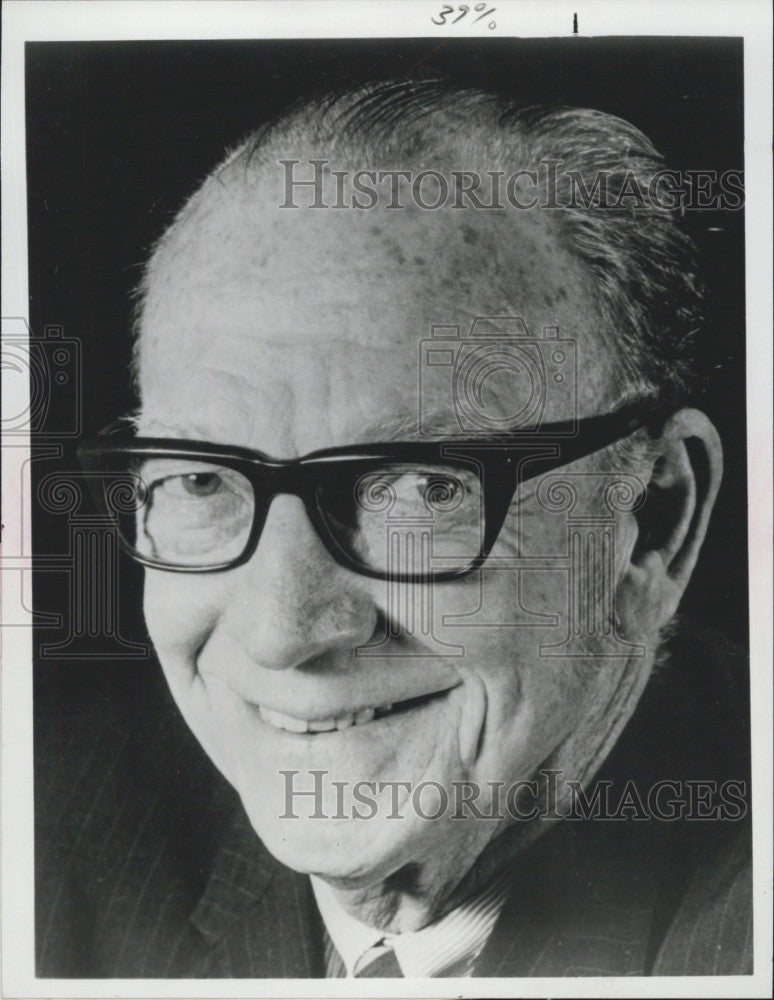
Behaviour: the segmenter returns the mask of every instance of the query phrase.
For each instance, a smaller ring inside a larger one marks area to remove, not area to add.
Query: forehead
[[[140,381],[144,408],[151,418],[185,427],[195,414],[211,437],[270,449],[267,437],[282,427],[288,440],[275,446],[304,450],[362,440],[363,423],[400,425],[408,432],[421,404],[433,409],[436,423],[442,425],[448,410],[450,432],[457,430],[448,380],[441,369],[422,387],[433,332],[443,341],[449,363],[460,349],[447,342],[458,328],[460,343],[470,343],[470,329],[489,331],[491,342],[514,326],[495,317],[521,318],[520,335],[538,344],[547,328],[576,345],[579,372],[577,406],[592,412],[610,378],[598,318],[583,271],[563,247],[554,222],[546,213],[529,212],[375,207],[372,211],[281,209],[284,192],[270,182],[214,184],[162,244],[150,268],[146,302],[141,326]],[[545,419],[566,419],[575,402],[555,385],[547,397]],[[444,368],[443,357],[436,352],[436,368]]]

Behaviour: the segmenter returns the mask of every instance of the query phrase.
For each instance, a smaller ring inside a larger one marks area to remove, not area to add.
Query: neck
[[[546,823],[532,823],[503,829],[481,853],[473,852],[464,862],[457,851],[452,859],[442,848],[422,863],[413,862],[402,867],[380,882],[364,887],[353,888],[334,882],[330,883],[341,906],[354,918],[367,925],[394,934],[410,932],[434,923],[468,899],[481,893],[504,872],[517,870],[515,860],[525,847],[541,833]]]

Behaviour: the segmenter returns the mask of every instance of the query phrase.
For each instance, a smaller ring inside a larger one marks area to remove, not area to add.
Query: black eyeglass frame
[[[247,562],[255,554],[272,500],[281,493],[300,497],[310,520],[329,554],[340,565],[369,578],[411,583],[446,582],[466,576],[483,566],[496,542],[518,485],[595,453],[646,427],[651,434],[659,432],[665,416],[649,404],[635,404],[604,415],[544,425],[535,432],[517,432],[492,438],[362,444],[318,450],[296,459],[282,460],[242,447],[176,439],[139,437],[113,423],[77,448],[78,459],[85,470],[110,476],[129,471],[114,464],[123,457],[206,460],[241,473],[253,487],[254,511],[252,524],[240,556],[222,563],[205,566],[173,564],[140,554],[119,531],[120,544],[141,565],[170,572],[211,573],[233,569]],[[329,525],[320,498],[325,483],[340,480],[343,467],[363,473],[384,467],[385,462],[442,465],[475,470],[481,482],[484,502],[484,531],[478,555],[462,568],[433,570],[419,574],[376,570],[360,562],[339,541]],[[103,490],[93,490],[99,505],[110,513]]]

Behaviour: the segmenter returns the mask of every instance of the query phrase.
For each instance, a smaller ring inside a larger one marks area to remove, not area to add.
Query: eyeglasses
[[[161,438],[144,438],[110,427],[77,449],[82,466],[96,474],[98,502],[116,521],[121,544],[142,565],[177,572],[195,573],[225,571],[245,563],[256,551],[273,497],[283,493],[298,496],[326,549],[337,563],[368,577],[415,583],[458,579],[482,566],[495,543],[518,485],[596,452],[654,422],[654,410],[640,405],[597,417],[542,426],[539,431],[491,439],[385,443],[325,449],[294,460],[278,460],[245,448]]]

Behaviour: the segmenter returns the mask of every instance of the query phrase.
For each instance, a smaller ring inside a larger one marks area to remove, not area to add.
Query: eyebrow
[[[413,442],[445,440],[457,437],[473,438],[480,436],[474,432],[465,434],[458,427],[453,429],[448,426],[454,419],[451,414],[438,412],[425,417],[420,428],[417,414],[393,414],[364,424],[354,443],[399,442]],[[210,441],[213,437],[212,430],[193,421],[182,424],[168,418],[150,419],[145,422],[143,413],[139,410],[125,415],[122,419],[130,423],[138,433],[142,425],[142,434],[148,436],[169,436],[188,441]]]
[[[392,414],[383,418],[365,423],[361,428],[358,436],[365,442],[377,440],[393,441],[404,440],[418,440],[421,436],[415,415]]]
[[[337,443],[342,446],[363,444],[423,443],[488,440],[492,439],[494,433],[488,428],[465,430],[459,426],[451,427],[457,423],[453,412],[438,410],[421,416],[417,413],[394,413],[363,424],[358,434],[350,441]],[[227,446],[236,442],[212,433],[213,429],[193,421],[182,424],[170,418],[149,419],[143,429],[144,415],[139,408],[120,419],[130,422],[136,433],[149,437],[168,437],[187,442],[207,442]]]
[[[449,425],[456,421],[452,413],[438,411],[423,416],[420,423],[417,414],[407,415],[396,414],[364,425],[358,437],[365,443],[378,441],[388,443],[401,441],[413,442],[460,439],[467,440],[492,436],[490,431],[485,430],[464,432],[458,425],[453,428]]]
[[[184,425],[168,419],[150,419],[142,428],[142,436],[169,437],[192,442],[211,442],[213,436],[212,431],[195,422],[189,422]],[[128,415],[126,419],[130,421],[135,429],[139,433],[144,422],[143,415],[139,410],[137,413]],[[229,443],[224,441],[219,443],[225,445]]]

